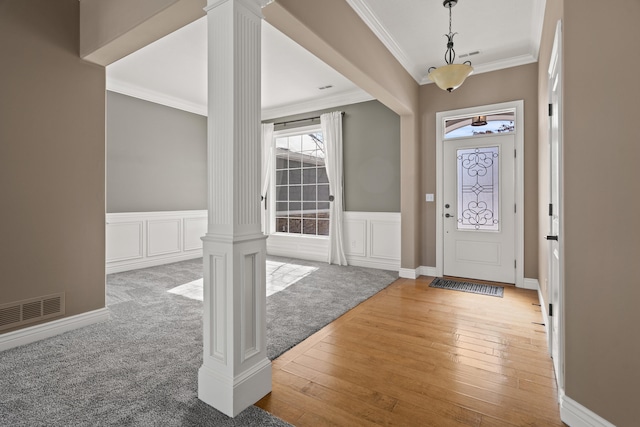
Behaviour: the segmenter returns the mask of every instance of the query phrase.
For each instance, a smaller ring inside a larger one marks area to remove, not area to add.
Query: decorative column
[[[271,363],[266,355],[266,274],[265,270],[266,238],[261,231],[260,216],[261,136],[260,77],[262,1],[257,0],[209,0],[206,8],[208,24],[208,233],[203,237],[204,267],[204,360],[198,378],[198,398],[232,418],[271,391]]]

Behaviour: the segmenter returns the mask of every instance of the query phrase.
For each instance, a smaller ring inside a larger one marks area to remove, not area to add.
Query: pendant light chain
[[[453,42],[453,38],[455,34],[452,31],[452,6],[450,3],[448,7],[449,11],[449,32],[446,36],[448,39],[447,45],[447,49],[445,53],[445,62],[448,64],[452,64],[455,59],[455,52],[453,48],[454,44]]]

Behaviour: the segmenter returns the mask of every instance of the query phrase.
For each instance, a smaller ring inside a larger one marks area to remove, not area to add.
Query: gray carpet
[[[288,426],[282,421],[253,405],[232,420],[197,399],[197,372],[202,362],[202,302],[165,292],[175,287],[202,277],[202,263],[201,259],[107,276],[107,301],[111,314],[110,321],[76,330],[45,340],[0,353],[0,426],[94,426],[98,425],[163,426]],[[352,267],[342,270],[319,262],[320,269],[286,289],[268,298],[268,354],[272,357],[281,353],[395,279],[394,273]],[[380,282],[376,287],[369,286],[368,281]],[[311,313],[326,311],[324,316]],[[333,307],[334,302],[343,308]],[[375,280],[379,276],[385,280]]]
[[[398,278],[397,272],[349,266],[343,267],[322,263],[273,257],[268,258],[286,262],[290,261],[303,266],[314,266],[319,269],[291,286],[267,298],[267,355],[272,360],[360,303],[377,293]]]
[[[436,278],[431,282],[430,287],[446,289],[491,296],[503,298],[504,288],[499,286],[456,281],[442,278]]]

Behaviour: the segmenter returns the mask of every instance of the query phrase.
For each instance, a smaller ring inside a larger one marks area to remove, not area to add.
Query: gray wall
[[[107,98],[107,213],[207,209],[207,128],[206,117],[108,91]]]
[[[343,119],[344,190],[345,191],[345,211],[380,212],[400,212],[400,117],[381,103],[376,100],[338,107],[265,121],[266,122],[280,122],[308,118],[330,111],[345,111]],[[307,121],[288,125],[287,129],[297,126],[306,126],[320,121]],[[276,131],[284,128],[281,126],[276,126]]]
[[[79,35],[79,2],[75,0],[0,1],[0,146],[0,234],[2,238],[0,249],[0,304],[62,292],[66,294],[66,317],[92,311],[105,307],[105,236],[104,194],[105,68],[85,62],[78,57]]]

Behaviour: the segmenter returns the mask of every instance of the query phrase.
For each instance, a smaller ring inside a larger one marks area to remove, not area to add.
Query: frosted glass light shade
[[[435,83],[442,89],[450,92],[462,85],[466,78],[473,72],[473,68],[469,65],[465,64],[450,64],[438,68],[432,71],[428,74],[428,78]]]

